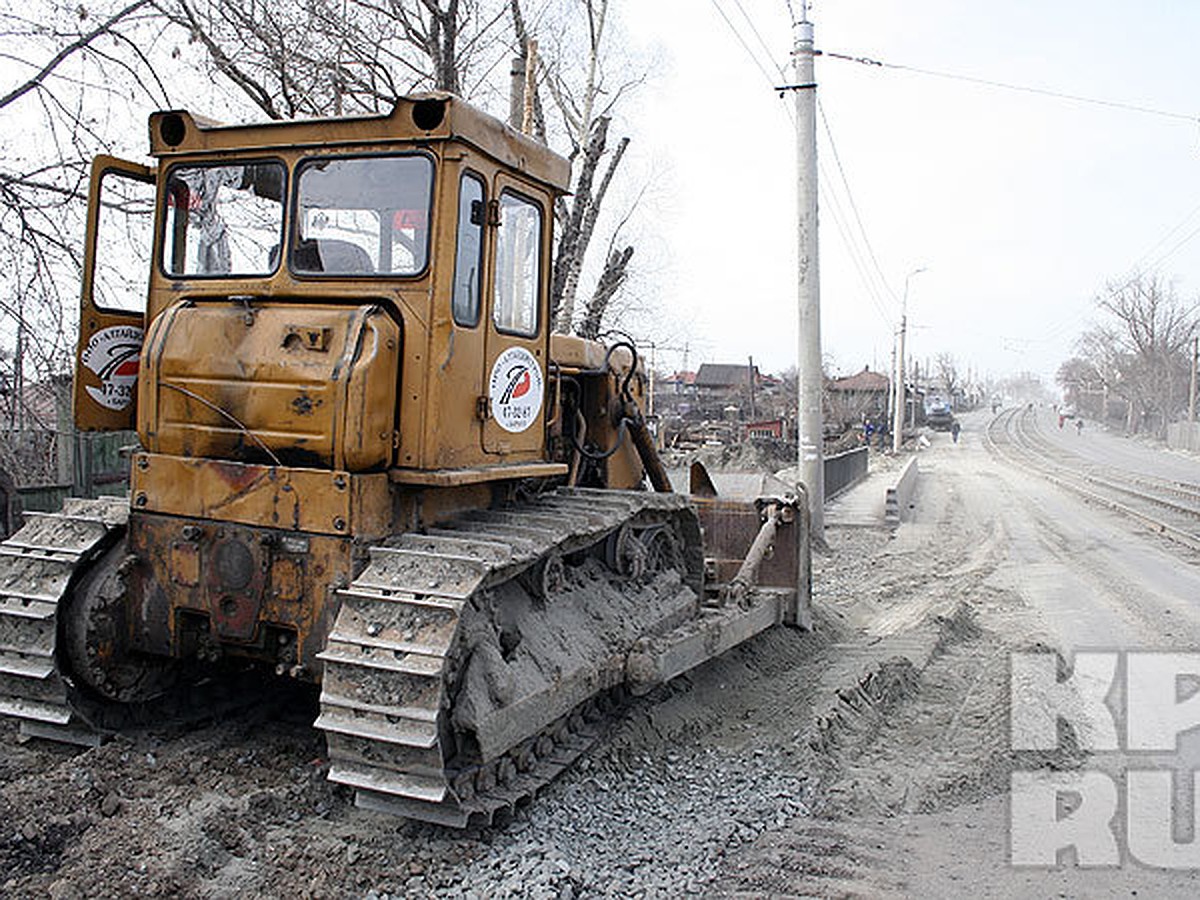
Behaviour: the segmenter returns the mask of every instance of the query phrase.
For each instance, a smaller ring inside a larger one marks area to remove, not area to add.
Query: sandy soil
[[[983,418],[967,420],[960,444],[938,434],[921,454],[915,518],[896,530],[830,529],[830,553],[816,560],[818,627],[815,632],[771,631],[633,705],[582,762],[503,828],[459,833],[379,817],[353,808],[348,793],[326,782],[322,742],[310,727],[316,700],[311,694],[281,693],[275,705],[181,733],[133,735],[87,751],[33,742],[18,745],[11,725],[0,728],[0,894],[19,897],[428,896],[913,896],[1194,896],[1200,887],[1190,874],[1147,870],[1130,861],[1114,870],[1014,869],[1008,862],[1008,788],[1012,770],[1082,765],[1079,752],[1020,757],[1008,749],[1009,654],[1014,648],[1195,647],[1200,643],[1200,569],[1176,548],[993,458],[982,445]]]

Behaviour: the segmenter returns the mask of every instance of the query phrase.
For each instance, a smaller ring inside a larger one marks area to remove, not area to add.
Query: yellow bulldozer
[[[648,377],[634,344],[551,334],[549,302],[554,201],[568,189],[568,161],[450,94],[403,97],[388,115],[224,127],[178,110],[149,117],[151,166],[99,156],[92,171],[74,391],[75,424],[83,431],[136,431],[127,496],[68,500],[60,513],[34,515],[0,547],[0,714],[15,718],[25,736],[87,744],[210,702],[217,673],[272,674],[320,685],[318,728],[327,737],[331,779],[352,788],[361,807],[456,826],[485,822],[535,793],[583,751],[626,696],[643,693],[773,625],[809,623],[808,505],[801,488],[760,480],[737,495],[719,494],[703,469],[691,472],[691,495],[673,492],[640,408]]]

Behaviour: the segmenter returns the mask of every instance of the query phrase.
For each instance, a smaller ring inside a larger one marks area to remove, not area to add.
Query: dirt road
[[[831,553],[817,560],[818,628],[813,634],[774,630],[632,706],[579,765],[504,827],[463,834],[389,820],[353,808],[346,793],[326,782],[322,743],[311,731],[314,697],[282,694],[276,707],[177,734],[140,734],[87,752],[14,741],[8,725],[0,731],[0,892],[7,896],[476,896],[914,896],[1193,896],[1200,887],[1191,874],[1147,869],[1128,859],[1115,869],[1017,869],[1009,864],[1008,790],[1013,770],[1057,771],[1089,765],[1085,753],[1071,749],[1032,756],[1009,750],[1009,658],[1013,648],[1196,648],[1200,643],[1200,569],[1195,558],[993,456],[982,443],[983,417],[967,420],[959,444],[940,434],[920,457],[922,475],[914,518],[893,533],[864,529],[830,530]]]

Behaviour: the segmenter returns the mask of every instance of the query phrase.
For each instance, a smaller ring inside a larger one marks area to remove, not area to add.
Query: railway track
[[[1178,544],[1200,552],[1200,484],[1168,479],[1089,461],[1065,448],[1053,444],[1039,432],[1034,411],[1021,407],[1002,411],[988,425],[986,437],[989,448],[994,454],[1021,468],[1029,470],[1092,503],[1102,506],[1138,522]]]

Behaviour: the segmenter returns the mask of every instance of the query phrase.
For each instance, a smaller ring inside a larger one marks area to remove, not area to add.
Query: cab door
[[[74,414],[76,426],[81,431],[132,430],[135,426],[136,383],[144,333],[155,218],[155,176],[148,167],[105,155],[95,158],[91,173],[81,296],[81,313],[74,379]]]
[[[525,460],[543,458],[548,346],[547,307],[549,267],[548,198],[513,179],[499,175],[488,211],[493,233],[484,361],[483,449],[488,453]]]

